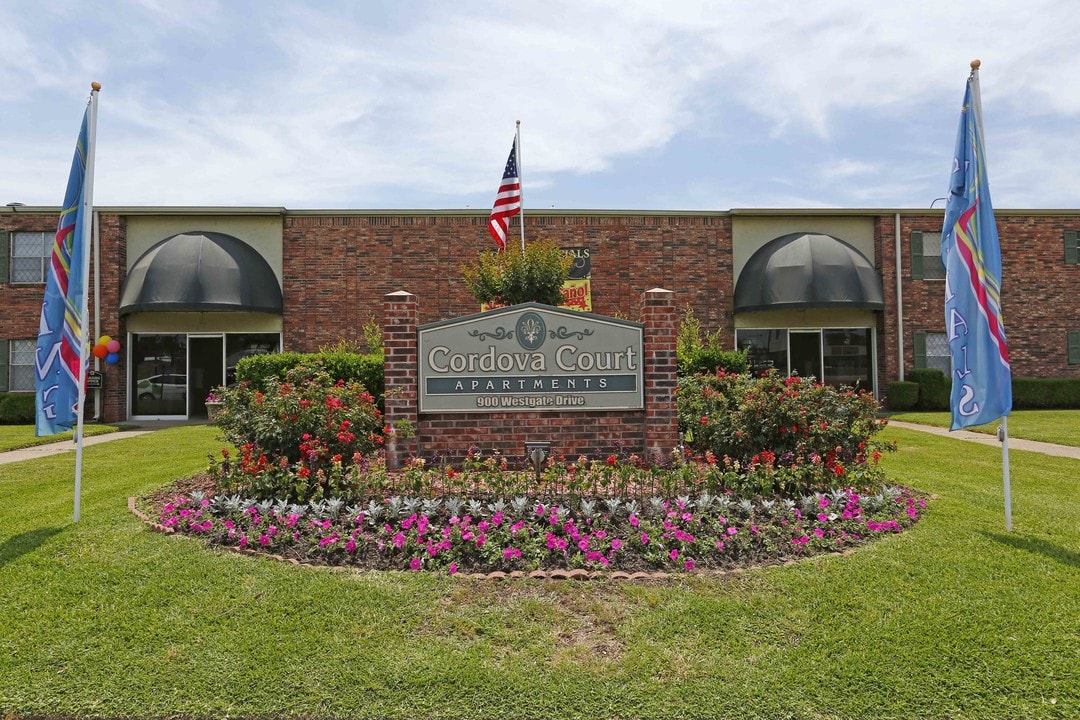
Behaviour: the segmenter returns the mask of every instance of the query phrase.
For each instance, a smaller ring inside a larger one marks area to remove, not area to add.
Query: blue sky
[[[990,185],[997,208],[1080,208],[1080,14],[1068,0],[876,3],[823,0],[796,3],[659,1],[421,2],[130,0],[0,0],[0,81],[5,89],[0,108],[0,204],[59,205],[90,81],[101,81],[95,185],[96,205],[247,205],[326,209],[394,209],[491,208],[518,118],[522,121],[522,168],[526,208],[718,210],[767,207],[922,208],[944,194],[969,61],[979,57]]]

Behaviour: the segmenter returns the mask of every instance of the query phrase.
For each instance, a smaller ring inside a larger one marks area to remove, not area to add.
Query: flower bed
[[[390,495],[351,504],[335,498],[303,504],[193,491],[164,500],[157,515],[161,526],[203,538],[212,544],[258,550],[306,562],[384,569],[473,573],[565,569],[640,571],[688,571],[773,563],[859,546],[880,535],[899,532],[916,522],[926,506],[925,499],[904,488],[885,487],[876,492],[859,492],[849,488],[788,499],[737,499],[728,493],[638,497],[594,496],[446,496]]]
[[[474,449],[455,467],[438,458],[412,458],[402,471],[388,471],[381,450],[387,435],[410,432],[410,427],[387,428],[372,396],[361,384],[335,381],[321,368],[300,366],[257,387],[245,382],[223,391],[220,429],[237,450],[212,459],[205,488],[160,501],[152,512],[163,526],[216,544],[265,552],[301,561],[384,569],[479,573],[547,570],[690,571],[770,563],[851,548],[882,534],[898,532],[917,521],[926,501],[907,489],[890,486],[878,464],[881,450],[891,449],[871,438],[880,428],[873,396],[771,373],[759,378],[722,372],[680,379],[677,397],[684,442],[666,457],[643,458],[619,448],[605,459],[550,457],[536,469],[511,468],[508,458]]]

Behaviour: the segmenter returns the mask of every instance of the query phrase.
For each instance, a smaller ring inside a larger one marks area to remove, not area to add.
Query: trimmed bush
[[[951,382],[941,370],[928,368],[910,370],[907,375],[909,381],[917,383],[919,387],[917,409],[927,411],[941,411],[950,409]]]
[[[29,424],[34,423],[36,414],[34,393],[0,393],[0,424]]]
[[[888,407],[892,410],[910,410],[916,407],[919,399],[919,391],[920,387],[918,383],[909,381],[896,381],[889,384],[886,396]]]
[[[461,267],[462,278],[466,286],[478,302],[511,305],[532,302],[556,306],[563,302],[562,287],[569,274],[572,258],[563,252],[553,240],[539,240],[527,244],[523,251],[512,242],[505,252],[483,251],[476,263]]]
[[[247,382],[257,388],[267,390],[271,379],[281,383],[289,371],[297,367],[325,370],[333,380],[341,380],[347,383],[358,382],[381,402],[385,390],[384,377],[384,359],[382,353],[362,354],[335,349],[316,353],[283,352],[251,356],[242,359],[237,363],[236,376],[238,382]]]
[[[736,374],[748,372],[750,368],[748,359],[745,351],[732,350],[728,351],[715,347],[699,347],[688,350],[678,356],[678,374],[683,375],[690,375],[702,373],[715,374],[718,370]]]
[[[1013,409],[1067,409],[1080,408],[1080,378],[1012,378]]]

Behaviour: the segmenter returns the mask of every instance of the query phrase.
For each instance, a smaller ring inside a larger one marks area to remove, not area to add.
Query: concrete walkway
[[[1001,445],[996,436],[968,431],[950,431],[946,428],[889,420],[889,426],[908,430],[920,431],[961,440],[999,447]],[[75,451],[75,444],[73,440],[64,441],[3,452],[0,452],[0,464],[4,464]],[[1080,460],[1080,447],[1067,446],[1009,437],[1009,450],[1020,450],[1041,453],[1054,456],[1067,457]],[[84,438],[84,447],[141,435],[159,429],[185,423],[171,423],[163,422],[150,424],[136,429],[122,431]]]
[[[75,441],[71,439],[8,451],[0,452],[0,465],[70,452],[74,453],[76,449]],[[125,430],[99,435],[85,437],[83,443],[84,448],[101,443],[133,437],[149,433],[155,430],[187,423],[165,422],[152,422],[131,430]]]
[[[1000,448],[1002,443],[993,435],[963,430],[953,431],[943,428],[905,422],[890,419],[887,426],[910,430],[920,431],[961,440],[994,446]],[[1019,450],[1042,453],[1049,455],[1080,459],[1080,447],[1066,446],[1017,438],[1010,436],[1008,441],[1010,450]]]

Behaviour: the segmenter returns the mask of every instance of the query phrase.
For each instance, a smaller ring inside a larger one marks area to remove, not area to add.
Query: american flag
[[[517,150],[516,136],[515,142],[511,149],[493,208],[491,212],[488,227],[490,233],[499,247],[499,252],[506,251],[509,222],[511,217],[521,212],[521,189],[516,150]]]

